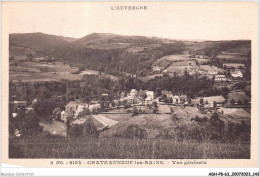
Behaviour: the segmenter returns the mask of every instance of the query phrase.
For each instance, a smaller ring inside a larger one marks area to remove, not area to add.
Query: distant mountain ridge
[[[93,69],[97,69],[103,66],[105,71],[116,75],[121,72],[136,73],[134,74],[145,75],[151,68],[153,63],[160,58],[167,55],[178,54],[191,51],[194,52],[207,53],[209,56],[213,51],[215,55],[227,47],[231,52],[233,47],[237,50],[244,46],[248,47],[251,43],[250,41],[207,41],[203,42],[185,41],[178,41],[170,39],[140,36],[133,36],[119,35],[107,33],[93,33],[79,39],[40,33],[29,33],[17,34],[9,34],[9,43],[12,48],[13,49],[15,45],[26,47],[32,50],[38,51],[48,56],[52,56],[69,64],[81,67]],[[23,52],[20,47],[19,50],[10,50],[10,55],[13,55],[13,51],[20,51],[15,54],[30,54],[30,51]]]

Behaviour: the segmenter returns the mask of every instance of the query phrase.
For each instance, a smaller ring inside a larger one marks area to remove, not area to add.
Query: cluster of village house
[[[250,104],[250,99],[244,92],[240,90],[236,91],[232,91],[228,93],[228,98],[227,100],[222,96],[199,97],[194,99],[188,99],[187,95],[173,95],[171,91],[162,90],[161,93],[162,96],[158,97],[155,97],[155,92],[146,90],[145,91],[133,89],[128,93],[122,92],[119,99],[113,100],[113,105],[112,102],[107,101],[106,108],[111,109],[120,107],[122,104],[135,105],[152,105],[154,101],[160,104],[165,104],[165,99],[171,100],[170,104],[177,105],[202,105],[207,108],[221,107],[224,106],[224,103],[229,104],[237,104],[240,100],[244,104],[246,99],[248,100],[247,104]],[[53,112],[54,115],[58,115],[60,119],[66,122],[67,118],[70,117],[79,118],[82,114],[86,109],[92,113],[97,112],[101,109],[101,104],[97,101],[93,101],[89,104],[76,100],[74,101],[70,101],[66,106],[64,111],[57,107]],[[26,101],[13,101],[13,117],[17,117],[17,112],[16,110],[27,105]],[[26,108],[27,110],[31,110],[37,101],[35,98],[32,102],[32,106]],[[107,97],[109,94],[102,94],[102,96]],[[142,95],[146,94],[146,98]]]
[[[198,105],[202,104],[206,107],[218,107],[223,106],[224,102],[228,104],[238,104],[239,100],[243,105],[248,99],[247,104],[250,104],[250,99],[244,92],[240,90],[234,91],[229,92],[227,101],[223,96],[200,97],[195,99],[188,99],[187,95],[175,95],[170,91],[162,90],[160,94],[165,96],[163,97],[172,101],[166,102],[175,105]],[[106,108],[110,109],[114,107],[118,107],[123,103],[131,105],[152,105],[154,102],[161,103],[166,100],[164,100],[160,97],[156,97],[153,91],[144,90],[146,91],[139,90],[133,89],[128,93],[122,92],[119,99],[113,100],[113,105],[110,101],[106,104]],[[93,101],[89,104],[77,100],[75,101],[70,101],[66,106],[65,110],[55,109],[54,112],[60,114],[61,119],[65,120],[67,116],[79,117],[82,112],[87,109],[91,112],[98,112],[101,108],[101,104],[97,101]],[[243,73],[240,71],[245,68],[244,64],[228,63],[224,63],[223,67],[230,71],[231,77],[236,80],[236,79],[243,78]],[[218,74],[220,73],[216,71],[206,71],[200,70],[198,71],[201,75],[214,76],[216,81],[220,84],[229,80],[225,75]],[[16,110],[27,105],[26,101],[13,101],[13,106],[14,110]],[[152,70],[161,72],[161,68],[155,66]],[[17,116],[17,111],[13,111],[13,117]],[[43,57],[38,58],[39,61],[46,59]],[[37,102],[37,98],[32,103],[33,106]],[[188,68],[188,72],[192,72],[192,69]],[[109,94],[102,94],[105,98]],[[33,108],[31,107],[27,107],[27,111]],[[145,93],[146,98],[142,97]],[[130,76],[135,77],[135,74]]]
[[[226,63],[222,65],[228,69],[228,70],[232,70],[230,72],[231,77],[235,79],[243,78],[243,74],[240,69],[244,69],[245,68],[244,64],[238,64],[230,63]],[[218,75],[218,73],[216,72],[210,72],[210,74],[215,76],[215,81],[228,81],[228,80],[225,75]]]
[[[223,74],[218,74],[221,72],[215,71],[209,71],[201,70],[197,70],[197,68],[194,68],[190,66],[186,66],[186,67],[182,74],[186,71],[190,74],[192,75],[196,73],[199,73],[200,75],[213,76],[215,77],[215,81],[218,82],[224,82],[230,80]],[[230,74],[231,78],[235,79],[239,79],[243,78],[243,73],[240,71],[245,69],[245,65],[240,63],[224,63],[223,66],[223,68],[225,68],[230,71]],[[162,68],[155,66],[157,67],[153,67],[153,71],[157,73],[162,73],[160,72],[167,73],[168,73],[168,69],[162,70]]]

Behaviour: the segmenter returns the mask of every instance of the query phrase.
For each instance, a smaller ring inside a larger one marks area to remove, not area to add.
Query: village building
[[[134,98],[132,96],[128,96],[126,97],[121,99],[121,101],[125,101],[129,104],[134,104]]]
[[[143,99],[138,97],[138,93],[136,89],[132,89],[129,94],[128,93],[125,97],[124,95],[126,94],[121,94],[121,98],[120,101],[125,101],[129,104],[137,104],[142,102],[141,99]]]
[[[204,99],[201,97],[197,97],[199,98],[191,99],[191,103],[195,105],[200,105],[204,103]]]
[[[151,97],[147,97],[145,100],[145,104],[150,105],[153,103],[153,99]]]
[[[132,89],[130,92],[130,96],[135,97],[137,96],[137,90],[136,89]]]
[[[13,104],[13,112],[14,112],[18,111],[16,110],[21,108],[24,107],[25,108],[26,107],[26,103],[28,102],[24,101],[13,101],[12,106]]]
[[[78,104],[76,111],[74,115],[74,116],[78,117],[80,113],[84,111],[86,109],[88,109],[88,104],[84,103],[85,104],[81,103],[83,104]]]
[[[188,101],[187,95],[180,95],[180,101],[182,104]]]
[[[243,78],[243,73],[239,70],[235,71],[231,71],[231,76],[235,78]]]
[[[122,98],[121,97],[120,101],[125,101],[129,104],[137,104],[142,102],[140,98],[135,97],[131,96],[126,96],[128,97]]]
[[[162,89],[161,94],[166,96],[168,99],[171,98],[173,99],[173,95],[171,91],[163,90]]]
[[[173,104],[179,104],[181,102],[181,98],[177,95],[176,95],[174,96],[173,97]]]
[[[77,100],[75,101],[71,101],[66,105],[65,112],[66,114],[63,114],[66,116],[67,114],[67,113],[71,112],[72,113],[74,118],[77,118],[81,112],[82,112],[86,109],[89,109],[90,110],[89,106],[90,107],[87,103],[82,103],[81,101]]]
[[[225,98],[222,96],[212,96],[208,97],[204,97],[203,100],[204,104],[205,104],[209,107],[219,107],[223,106],[224,102],[225,102]]]
[[[12,113],[12,117],[14,118],[17,117],[18,114],[16,113]]]
[[[66,112],[71,112],[75,113],[77,109],[78,104],[77,101],[70,101],[66,106],[66,110],[65,108]]]
[[[150,97],[153,101],[154,99],[154,92],[152,91],[148,91],[146,92],[147,96],[148,97]]]
[[[214,75],[215,76],[219,73],[216,71],[208,71],[208,74],[213,76]]]
[[[61,110],[61,115],[60,119],[63,120],[65,119],[65,114],[67,113],[63,110],[62,112]]]
[[[219,82],[223,82],[228,80],[227,79],[225,75],[216,75],[215,77],[215,81]]]
[[[101,104],[97,103],[95,104],[93,104],[89,105],[89,111],[93,113],[94,112],[99,111],[101,108]]]

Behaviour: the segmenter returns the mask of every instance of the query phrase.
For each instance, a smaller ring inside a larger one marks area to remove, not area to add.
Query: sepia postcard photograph
[[[27,167],[258,167],[258,125],[258,2],[110,2],[2,2],[2,98],[2,119],[1,129],[2,163]]]

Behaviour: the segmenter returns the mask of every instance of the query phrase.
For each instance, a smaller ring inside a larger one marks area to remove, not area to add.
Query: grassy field
[[[218,55],[217,54],[217,58],[220,58],[218,59],[223,60],[231,62],[242,62],[247,61],[247,57],[243,55],[237,54],[222,53]]]
[[[79,158],[86,159],[90,158],[103,159],[224,159],[246,159],[250,158],[250,146],[247,144],[238,144],[203,142],[199,143],[190,141],[182,141],[180,142],[168,139],[148,139],[144,140],[134,139],[106,138],[80,138],[68,139],[60,137],[56,137],[48,138],[44,136],[38,136],[40,137],[29,138],[11,139],[9,146],[10,151],[9,156],[11,158]]]
[[[182,72],[186,69],[198,70],[199,67],[196,65],[195,61],[190,61],[186,60],[188,61],[173,62],[167,69],[167,71],[172,72],[172,73],[175,72],[179,74],[184,73]]]
[[[209,59],[205,59],[197,58],[195,59],[197,60],[199,64],[206,62],[209,62]]]
[[[174,62],[181,61],[186,61],[188,60],[190,55],[167,55],[169,56],[165,56],[159,59],[153,63],[153,67],[157,66],[159,67],[166,68]]]
[[[148,76],[147,76],[140,79],[144,82],[148,82],[147,81],[156,77],[160,77],[164,75],[162,74],[156,74]]]
[[[72,80],[79,80],[83,78],[83,75],[88,74],[98,74],[98,71],[90,70],[85,70],[77,74],[71,74],[78,71],[78,69],[77,68],[73,68],[67,65],[66,65],[62,62],[53,62],[56,64],[43,64],[39,62],[18,62],[16,66],[12,63],[10,63],[10,70],[9,77],[10,75],[10,80],[15,81],[29,82],[46,81],[59,81],[63,79]],[[105,74],[106,76],[111,78],[111,79],[115,80],[119,79],[115,76],[109,75],[110,74]],[[41,71],[44,70],[44,72]]]
[[[224,115],[231,119],[233,122],[240,123],[241,121],[245,121],[245,123],[250,125],[251,119],[251,113],[246,111],[245,109],[241,108],[221,108],[220,111],[223,111]]]
[[[223,72],[223,69],[221,69],[215,66],[205,65],[201,65],[199,66],[200,70],[201,70],[209,72]]]

